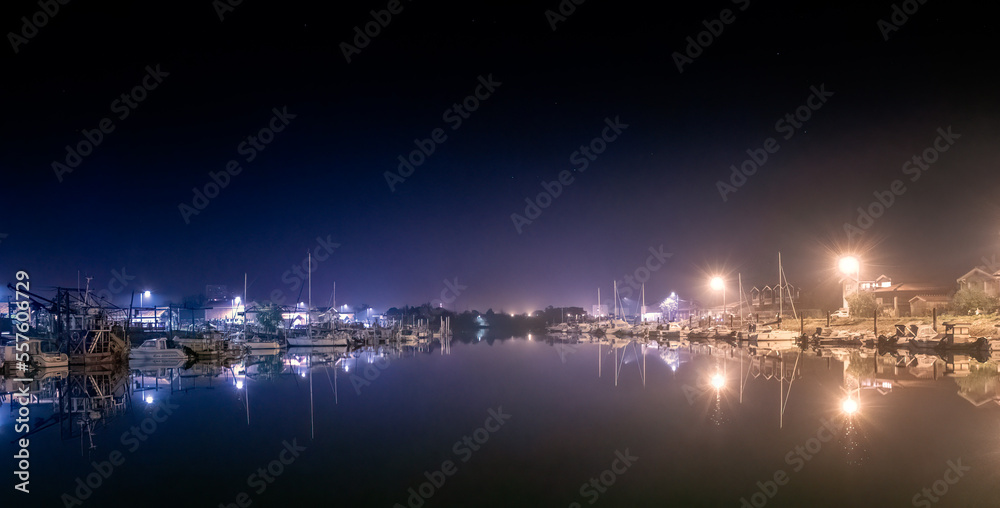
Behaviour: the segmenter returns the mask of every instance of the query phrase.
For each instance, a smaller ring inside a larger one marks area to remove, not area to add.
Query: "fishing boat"
[[[30,357],[30,363],[40,368],[64,367],[69,365],[69,357],[65,353],[55,352],[43,351],[43,342],[38,339],[30,339],[27,341],[28,347],[28,353]]]
[[[178,360],[186,360],[189,356],[181,349],[168,347],[167,339],[164,337],[145,340],[138,348],[132,348],[129,357],[130,360],[141,360],[147,362],[157,360],[167,362],[175,362]]]

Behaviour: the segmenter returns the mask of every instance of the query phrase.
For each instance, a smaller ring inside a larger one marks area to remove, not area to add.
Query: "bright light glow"
[[[235,300],[236,305],[240,305],[241,301],[241,297],[240,296],[236,296],[234,300]]]
[[[237,380],[236,384],[236,388],[239,389],[243,389],[244,383],[242,380]]]
[[[858,402],[851,398],[848,398],[843,401],[842,405],[842,409],[845,413],[850,414],[857,412],[858,408]]]
[[[720,277],[713,277],[710,282],[710,285],[713,290],[720,290],[724,288],[724,280]]]
[[[145,398],[145,402],[148,404],[152,404],[154,399],[153,398],[151,395],[147,395]]]
[[[145,298],[149,298],[151,295],[151,291],[147,290],[145,291],[144,292],[144,296]]]
[[[852,256],[844,256],[839,261],[839,269],[842,273],[850,275],[856,274],[859,268],[859,261],[856,257]]]
[[[715,374],[711,379],[712,386],[716,389],[720,389],[724,386],[725,382],[725,378],[719,374]]]

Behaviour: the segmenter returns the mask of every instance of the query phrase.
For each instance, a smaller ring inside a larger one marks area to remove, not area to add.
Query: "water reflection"
[[[555,441],[558,453],[573,453],[611,423],[638,435],[654,435],[657,429],[668,429],[669,443],[657,442],[640,456],[671,469],[673,463],[650,450],[667,447],[694,470],[729,460],[750,460],[732,456],[734,449],[759,454],[774,449],[775,462],[762,467],[783,469],[782,454],[820,426],[821,419],[836,422],[826,460],[852,472],[879,462],[878,453],[904,448],[916,433],[890,420],[938,404],[971,409],[1000,401],[1000,371],[996,360],[964,354],[925,354],[903,349],[852,347],[804,348],[772,344],[767,347],[721,341],[644,340],[574,336],[493,337],[486,332],[448,340],[432,339],[410,343],[300,348],[223,359],[160,363],[132,362],[118,369],[72,368],[37,371],[31,384],[32,438],[57,442],[70,441],[72,454],[65,463],[83,468],[120,447],[118,437],[168,400],[184,406],[183,416],[175,416],[142,448],[142,462],[182,461],[162,455],[185,439],[197,440],[196,452],[224,458],[236,448],[252,456],[257,440],[299,435],[351,460],[371,453],[383,462],[395,460],[401,449],[417,449],[429,440],[448,444],[468,430],[461,408],[499,404],[518,409],[518,425],[528,425],[525,435]],[[411,467],[419,473],[428,457],[390,471],[404,483],[410,481]],[[511,464],[486,453],[475,458],[501,471]],[[595,453],[632,444],[603,440]],[[4,401],[9,403],[13,380],[4,378]],[[187,437],[192,429],[222,438]],[[533,452],[508,442],[509,449],[526,456]],[[566,418],[576,418],[578,429],[565,429]],[[342,437],[361,433],[357,444]],[[567,383],[549,391],[544,383]],[[259,460],[272,460],[270,448]],[[399,425],[401,414],[407,415],[407,425]],[[348,472],[351,481],[366,481]],[[218,498],[230,496],[231,485]]]

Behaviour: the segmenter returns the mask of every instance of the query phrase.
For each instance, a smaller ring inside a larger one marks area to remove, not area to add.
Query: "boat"
[[[351,341],[351,336],[346,332],[341,330],[325,332],[317,329],[312,329],[308,335],[289,335],[286,339],[289,345],[293,347],[328,346],[347,346]]]
[[[558,323],[558,324],[546,327],[546,330],[551,333],[570,333],[572,330],[570,325],[566,323]]]
[[[178,360],[186,360],[189,356],[181,349],[168,347],[167,339],[164,337],[159,338],[147,339],[137,348],[132,349],[129,356],[129,360],[140,360],[149,363],[153,361],[161,361],[169,363],[174,363]]]
[[[269,339],[256,335],[247,341],[238,344],[253,351],[264,350],[279,350],[282,348],[282,344],[276,339]]]
[[[42,341],[39,339],[30,339],[27,341],[28,347],[28,353],[30,357],[30,363],[40,368],[64,367],[69,365],[69,357],[65,353],[44,351],[42,347]]]

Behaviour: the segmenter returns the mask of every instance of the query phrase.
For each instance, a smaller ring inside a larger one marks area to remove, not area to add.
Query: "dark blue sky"
[[[989,26],[979,10],[956,3],[925,3],[885,39],[877,24],[893,14],[891,1],[861,7],[744,1],[656,9],[639,2],[585,2],[552,29],[544,12],[559,9],[559,2],[446,4],[408,2],[348,64],[342,49],[387,1],[323,7],[306,2],[244,2],[220,19],[210,1],[185,4],[68,3],[23,43],[13,42],[4,53],[2,170],[7,207],[0,230],[0,274],[27,269],[38,286],[76,284],[78,270],[99,289],[153,290],[161,302],[203,292],[205,283],[240,285],[248,272],[251,298],[305,299],[292,269],[310,249],[320,254],[313,280],[313,300],[325,305],[337,281],[337,302],[385,307],[442,299],[453,309],[528,311],[544,305],[586,305],[646,264],[651,248],[674,254],[647,280],[647,301],[658,301],[671,291],[707,299],[706,278],[716,272],[742,275],[746,285],[776,283],[778,250],[791,282],[837,304],[834,261],[837,251],[860,251],[864,278],[886,272],[896,280],[950,282],[996,250],[997,62]],[[512,218],[564,171],[574,180],[520,234]],[[437,130],[447,138],[392,191],[384,174]],[[899,178],[906,188],[871,226],[849,239],[844,228]],[[725,10],[734,18],[680,73],[673,57]],[[778,150],[723,201],[718,182],[732,184],[729,170],[763,148],[770,137]],[[57,177],[53,162],[66,163],[66,147],[96,136],[104,117],[114,126],[76,168]],[[902,165],[935,144],[939,128],[959,134],[915,182]],[[239,164],[227,184],[196,216],[180,212],[233,159]],[[628,124],[582,172],[578,150],[606,132],[606,118]],[[40,7],[32,1],[4,4],[4,31],[19,33]],[[467,114],[453,110],[490,77],[500,85],[479,89],[478,108]],[[261,150],[240,145],[269,125],[281,128]],[[131,107],[114,102],[161,66]],[[802,106],[808,117],[798,128],[776,122]],[[822,104],[810,98],[813,86],[831,93]],[[131,278],[125,285],[110,283],[123,267]],[[273,121],[275,107],[295,116]]]

